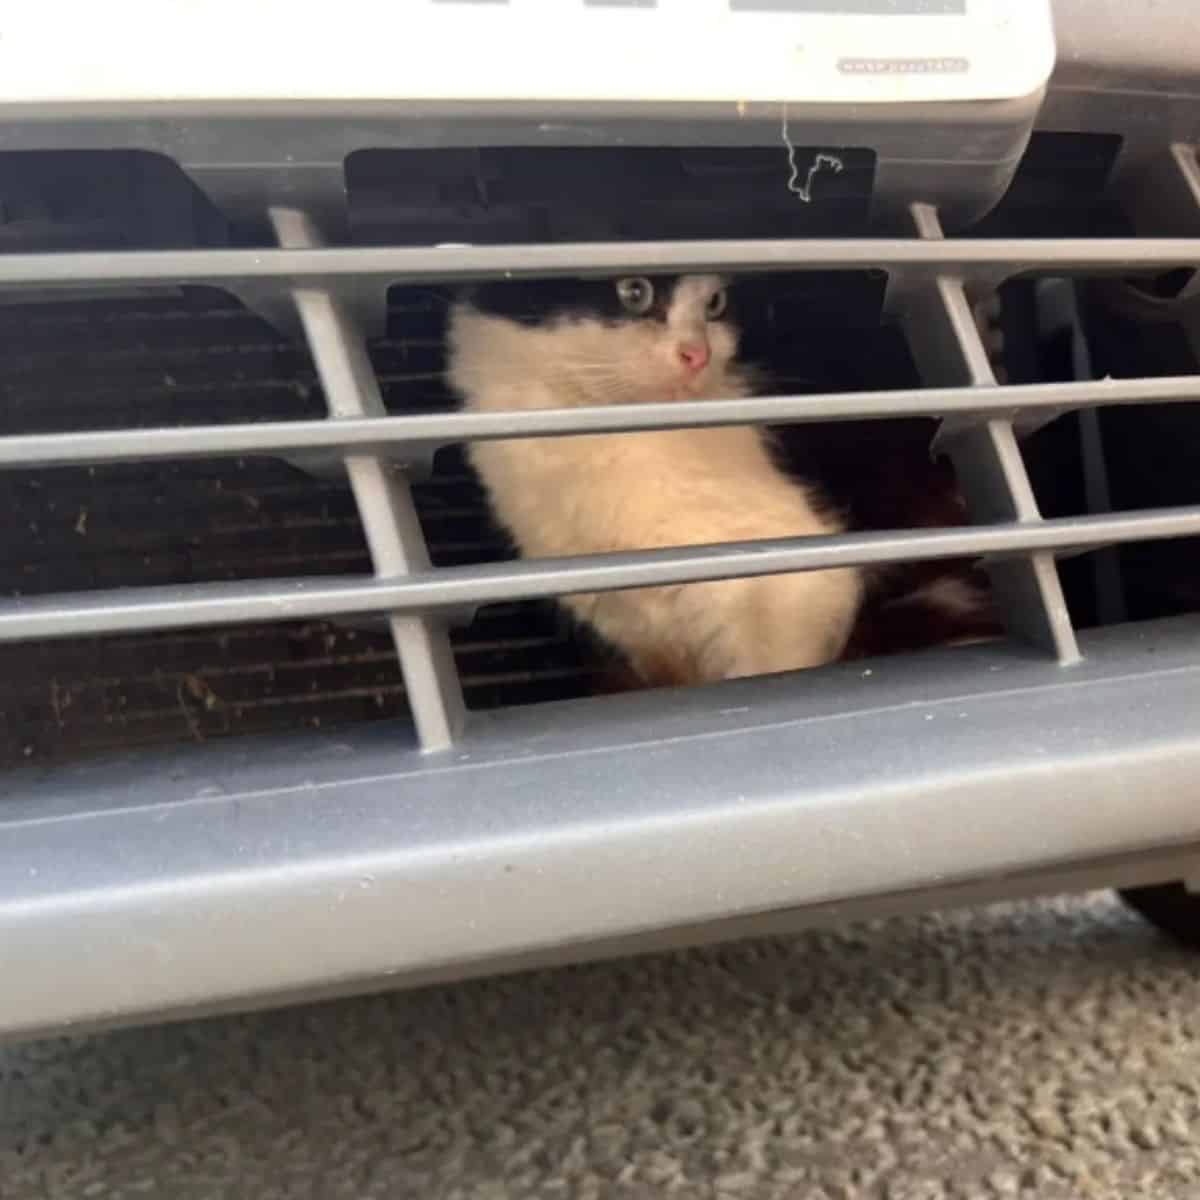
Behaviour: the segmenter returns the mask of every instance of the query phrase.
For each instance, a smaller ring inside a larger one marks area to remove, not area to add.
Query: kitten
[[[971,519],[952,464],[944,458],[931,458],[929,448],[938,426],[933,418],[905,418],[878,422],[838,422],[816,426],[787,426],[772,435],[784,461],[810,478],[817,478],[840,512],[850,514],[851,528],[868,531],[965,527]],[[897,563],[864,570],[864,599],[843,657],[860,659],[941,647],[967,645],[999,639],[1005,632],[985,574],[971,559]]]
[[[893,582],[883,573],[868,581],[867,596],[845,650],[846,659],[876,658],[885,655],[939,647],[962,646],[992,641],[1003,636],[1003,628],[985,586],[973,577],[977,573],[964,566],[956,570],[946,569],[919,586],[888,587]]]
[[[498,517],[527,558],[839,533],[842,527],[807,490],[776,467],[765,431],[749,426],[474,443],[469,453]],[[734,362],[738,341],[723,281],[714,275],[501,283],[483,286],[450,313],[448,379],[472,412],[731,398],[750,395],[748,376]],[[835,660],[843,651],[862,598],[860,572],[842,569],[565,597],[573,613],[626,656],[637,675],[650,685],[673,685],[805,668]]]

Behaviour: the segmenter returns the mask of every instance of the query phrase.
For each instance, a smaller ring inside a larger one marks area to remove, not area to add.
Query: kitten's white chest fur
[[[754,427],[731,428],[484,442],[471,446],[471,458],[488,491],[495,512],[527,558],[834,533],[840,526],[816,508],[808,492],[774,466],[763,433]],[[737,337],[725,322],[704,319],[720,281],[709,277],[683,277],[659,320],[600,321],[576,317],[532,328],[461,305],[451,313],[449,379],[471,411],[490,411],[746,395],[746,384],[731,365]],[[696,682],[809,667],[835,659],[844,648],[862,596],[858,572],[838,570],[579,595],[563,599],[573,612],[626,655],[636,671],[650,684]]]

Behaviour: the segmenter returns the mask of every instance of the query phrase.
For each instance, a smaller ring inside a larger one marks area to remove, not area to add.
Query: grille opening
[[[226,293],[212,288],[183,287],[131,297],[0,305],[0,434],[162,427],[323,417],[325,408],[308,351],[301,343],[285,337]]]
[[[0,646],[0,763],[12,765],[73,759],[101,752],[257,733],[329,728],[368,720],[409,718],[393,641],[385,631],[344,622],[313,621]],[[276,577],[369,574],[370,564],[352,496],[343,482],[313,479],[276,460],[256,458],[149,467],[99,467],[0,477],[0,499],[15,514],[0,571],[0,592],[24,596],[96,589]],[[602,690],[609,665],[587,638],[550,604],[486,605],[468,627],[451,635],[469,707],[480,709],[570,698]],[[440,567],[494,559],[506,551],[455,448],[439,454],[432,477],[413,488],[434,563]]]
[[[1200,403],[1113,408],[1099,414],[1114,508],[1119,510],[1193,504],[1200,500]],[[1200,371],[1200,346],[1189,326],[1195,319],[1190,312],[1177,312],[1165,320],[1140,320],[1125,309],[1119,288],[1094,285],[1089,291],[1086,308],[1097,375],[1119,378],[1173,374],[1193,375]],[[1173,542],[1124,546],[1117,551],[1129,620],[1140,620],[1200,612],[1200,542],[1193,538]]]
[[[220,213],[174,161],[165,156],[136,150],[92,150],[84,151],[10,151],[0,153],[0,253],[188,248],[227,245],[231,229]]]
[[[1011,185],[997,206],[970,230],[971,237],[1116,237],[1131,233],[1131,225],[1107,186],[1124,141],[1119,135],[1037,130],[1032,136]]]
[[[1130,279],[1128,286],[1154,301],[1171,301],[1180,299],[1196,277],[1196,271],[1189,268],[1178,268],[1171,271],[1164,272],[1145,279]]]
[[[1000,380],[1017,384],[1080,379],[1075,339],[1083,339],[1091,377],[1125,379],[1192,375],[1198,370],[1197,349],[1175,302],[1193,282],[1194,270],[1182,267],[1124,278],[1014,279],[999,289],[995,328],[996,368]],[[1175,404],[1108,408],[1064,415],[1022,441],[1024,459],[1041,513],[1048,518],[1072,517],[1098,511],[1095,494],[1096,456],[1101,461],[1110,511],[1119,512],[1196,503],[1198,477],[1185,450],[1194,437],[1199,406]],[[972,232],[973,236],[1114,237],[1170,235],[1172,228],[1135,227],[1107,186],[1123,142],[1119,135],[1038,131],[1033,135],[1014,182],[999,205]],[[1136,544],[1059,559],[1058,570],[1073,623],[1079,628],[1200,612],[1200,585],[1192,565],[1197,553],[1193,538]],[[1078,328],[1064,325],[1058,296],[1047,328],[1038,289],[1046,284],[1072,288]],[[1089,424],[1101,451],[1085,453]]]
[[[138,747],[262,732],[281,732],[408,716],[394,647],[388,634],[324,621],[0,646],[0,764],[51,762]],[[369,573],[371,566],[354,500],[344,478],[315,478],[279,459],[249,458],[8,471],[0,475],[0,502],[10,517],[0,557],[0,594],[25,597],[100,589],[269,578]],[[0,433],[10,434],[321,418],[326,404],[307,350],[214,289],[183,288],[146,296],[0,307]],[[549,605],[499,605],[453,636],[468,703],[477,709],[587,694],[591,689],[582,637]],[[433,475],[414,489],[435,566],[498,558],[505,550],[455,447],[435,459]],[[445,408],[438,321],[424,327],[407,312],[391,322],[413,333],[406,341],[382,338],[370,347],[383,388],[397,412]]]
[[[875,154],[866,148],[798,146],[795,152],[800,184],[812,183],[807,204],[787,189],[791,170],[785,146],[779,146],[740,148],[584,147],[501,147],[485,149],[362,150],[347,157],[345,171],[352,238],[361,244],[511,243],[573,241],[844,235],[866,228],[875,170]],[[817,164],[820,155],[836,158],[839,169]]]
[[[305,573],[332,574],[368,569],[366,549],[352,499],[346,488],[309,479],[274,459],[241,459],[133,466],[119,465],[7,473],[0,477],[0,499],[10,517],[0,563],[5,592],[27,596],[118,587],[201,583],[225,580],[285,578]]]
[[[1006,378],[1012,383],[1065,382],[1080,379],[1127,379],[1194,375],[1200,368],[1195,342],[1186,328],[1186,313],[1155,314],[1150,319],[1126,280],[1041,278],[1013,280],[1002,289],[1002,360]],[[1110,406],[1097,411],[1064,414],[1023,441],[1024,458],[1041,512],[1048,518],[1181,506],[1200,502],[1200,457],[1193,448],[1200,415],[1200,404]],[[1198,549],[1194,538],[1133,545],[1060,560],[1059,569],[1074,624],[1081,629],[1127,620],[1144,620],[1200,612],[1200,578],[1193,565]],[[1106,606],[1098,591],[1105,589],[1096,559],[1107,557],[1112,573],[1108,587],[1120,594],[1120,604]],[[1046,305],[1043,290],[1057,288],[1058,297]],[[1090,424],[1096,441],[1087,449]],[[1073,313],[1061,306],[1069,294]]]
[[[377,720],[410,720],[393,644],[389,636],[327,622],[242,626],[185,633],[85,639],[0,648],[1,671],[0,766],[53,764],[159,746],[202,743],[221,738],[335,729]],[[468,705],[475,710],[567,699],[609,690],[606,674],[612,667],[549,605],[497,605],[482,612],[468,630],[457,631],[452,639]],[[398,745],[406,735],[397,729]]]
[[[1123,279],[1043,280],[1073,286],[1080,324],[1075,333],[1061,324],[1039,330],[1038,278],[1013,279],[998,291],[988,334],[999,379],[1016,384],[1078,379],[1072,336],[1084,338],[1093,377],[1135,378],[1189,375],[1197,371],[1197,354],[1172,303],[1191,285],[1195,271],[1182,267]],[[1068,413],[1022,441],[1024,458],[1041,512],[1047,517],[1071,517],[1091,512],[1083,447],[1087,422],[1096,421],[1113,512],[1195,502],[1197,473],[1182,464],[1165,472],[1176,484],[1167,489],[1161,480],[1134,482],[1161,453],[1178,456],[1194,435],[1197,416],[1188,405],[1102,409],[1094,416]],[[1033,135],[1012,186],[998,206],[970,232],[979,237],[1128,237],[1135,228],[1107,186],[1124,140],[1116,134],[1039,131]],[[1137,620],[1200,611],[1200,586],[1187,583],[1196,546],[1186,539],[1061,558],[1057,566],[1074,625],[1084,630],[1113,620],[1097,592],[1104,587],[1096,560],[1103,555],[1114,561],[1124,603],[1117,608],[1121,619]],[[1144,227],[1143,235],[1172,232]]]

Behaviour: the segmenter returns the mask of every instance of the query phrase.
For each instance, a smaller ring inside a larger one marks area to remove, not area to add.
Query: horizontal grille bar
[[[0,287],[177,284],[239,285],[277,281],[284,286],[333,286],[340,282],[450,282],[491,276],[530,277],[643,270],[672,272],[706,270],[738,272],[870,267],[942,274],[983,274],[994,277],[1027,270],[1144,272],[1200,263],[1200,239],[993,239],[969,240],[867,239],[755,240],[555,244],[397,248],[341,248],[298,250],[209,250],[10,255],[0,257]]]
[[[875,564],[1088,549],[1113,544],[1200,535],[1200,506],[921,532],[893,532],[732,543],[711,546],[524,561],[435,570],[399,579],[322,579],[123,590],[16,600],[0,605],[0,642],[357,614],[372,612],[411,613],[461,609],[498,601]]]
[[[757,397],[746,399],[489,413],[416,414],[383,418],[300,421],[0,437],[0,468],[282,453],[319,449],[361,451],[398,444],[436,446],[462,441],[517,437],[625,432],[748,424],[786,424],[849,419],[890,419],[913,416],[971,415],[1005,417],[1035,411],[1200,401],[1200,376],[1029,385],[949,388]]]

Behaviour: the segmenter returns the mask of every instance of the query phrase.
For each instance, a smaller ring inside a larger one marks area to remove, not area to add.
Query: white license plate
[[[46,0],[41,4],[7,5],[0,28],[0,104],[214,101],[359,101],[382,100],[579,102],[868,103],[1004,99],[1030,96],[1046,84],[1055,60],[1050,0],[327,0]]]

